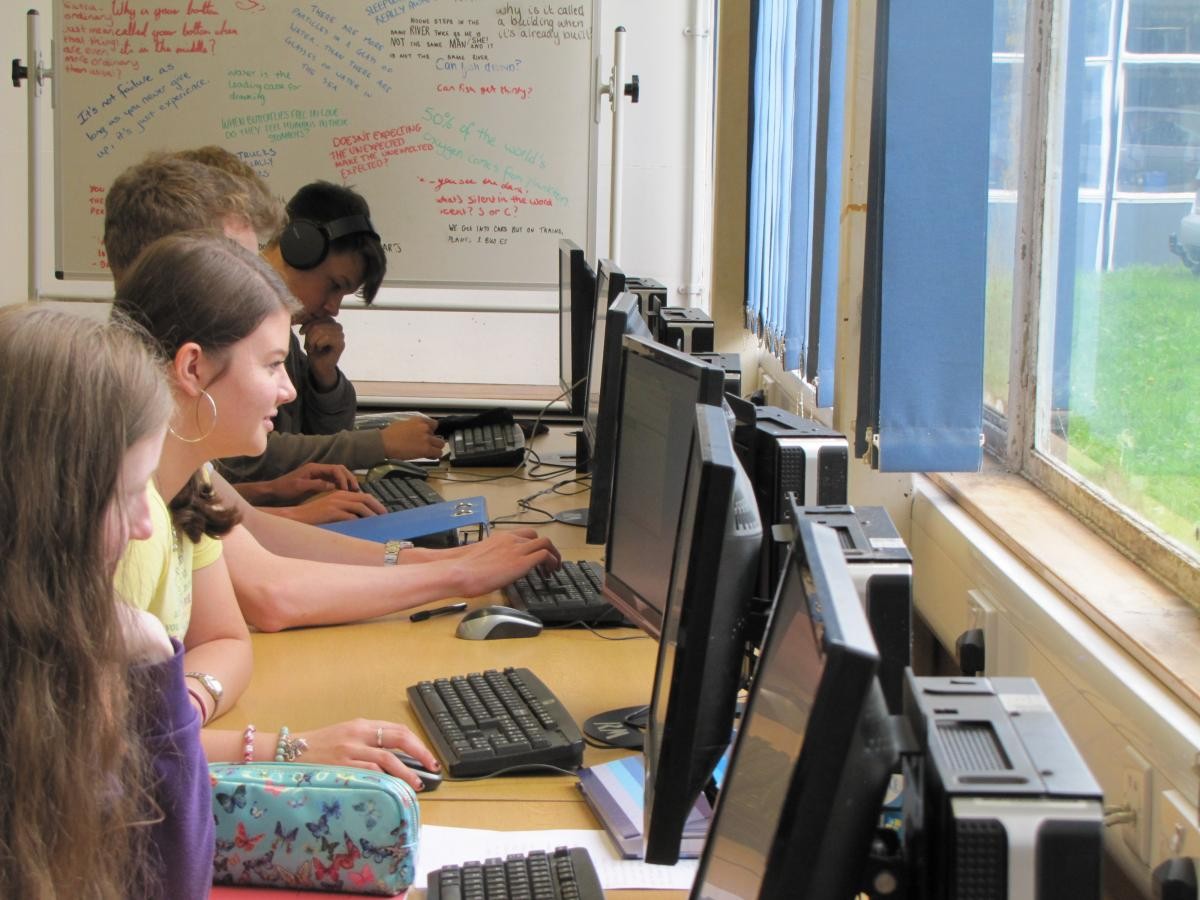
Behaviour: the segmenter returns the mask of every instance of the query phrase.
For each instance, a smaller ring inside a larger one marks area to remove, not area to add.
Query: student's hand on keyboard
[[[450,564],[457,567],[461,596],[472,597],[500,589],[535,568],[554,570],[558,568],[561,554],[548,538],[539,537],[533,529],[516,529],[495,533],[477,543],[470,545],[462,555],[455,557]]]
[[[303,755],[303,762],[348,766],[386,772],[403,780],[416,790],[421,790],[421,780],[414,772],[398,760],[392,751],[401,750],[418,760],[432,772],[441,771],[441,766],[436,757],[408,726],[388,721],[361,718],[310,731],[292,732],[292,738],[303,738],[309,746]]]
[[[300,329],[300,333],[305,337],[304,348],[309,362],[310,372],[317,385],[327,391],[336,385],[339,377],[337,365],[345,348],[344,332],[342,326],[333,318],[325,317],[306,322]]]
[[[397,420],[382,430],[382,436],[387,457],[393,459],[411,459],[438,458],[442,453],[446,442],[435,433],[436,424],[434,420],[420,416],[414,416],[409,418]]]
[[[300,505],[280,508],[264,507],[262,511],[279,515],[297,521],[313,524],[319,524],[356,519],[381,514],[387,511],[375,497],[365,492],[334,490],[319,494]]]
[[[299,502],[315,493],[334,490],[359,491],[359,486],[357,480],[351,471],[343,465],[315,463],[311,462],[304,464],[284,475],[265,483],[270,486],[273,501],[281,504]]]

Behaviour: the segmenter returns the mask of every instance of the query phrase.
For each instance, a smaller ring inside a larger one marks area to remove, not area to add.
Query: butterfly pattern
[[[282,842],[286,848],[286,852],[291,852],[294,841],[295,842],[298,830],[298,826],[293,828],[289,831],[285,832],[281,821],[277,821],[275,827],[275,846]]]
[[[240,785],[230,794],[219,792],[215,792],[215,799],[220,807],[227,813],[232,813],[235,808],[244,808],[246,804],[245,796],[246,794],[246,785]]]
[[[407,784],[388,775],[362,770],[295,763],[211,765],[214,819],[217,825],[214,882],[218,884],[272,886],[391,895],[407,890],[413,881],[419,818],[416,796]]]
[[[375,828],[377,811],[374,801],[365,800],[353,805],[353,809],[357,812],[362,813],[368,828]]]
[[[374,844],[367,838],[363,837],[359,839],[363,855],[378,864],[387,863],[389,873],[394,875],[412,856],[413,846],[406,841],[401,840],[389,845],[379,846]]]
[[[237,848],[246,851],[253,851],[257,845],[265,836],[265,832],[255,835],[249,835],[246,830],[244,822],[237,822],[234,844]]]

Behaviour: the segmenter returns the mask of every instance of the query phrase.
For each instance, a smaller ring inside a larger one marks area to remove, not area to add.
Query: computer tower
[[[911,896],[939,900],[1099,900],[1102,891],[1103,799],[1101,789],[1033,678],[917,677],[907,674],[903,712],[915,745],[901,757],[904,780],[903,851]]]
[[[740,397],[742,392],[741,356],[736,353],[697,352],[690,354],[722,369],[725,373],[725,393]]]
[[[657,318],[652,330],[658,342],[685,353],[713,352],[714,344],[714,323],[708,315],[699,309],[678,307],[664,307],[658,311]]]
[[[757,406],[727,393],[726,398],[735,415],[734,443],[739,459],[753,483],[762,521],[766,529],[785,521],[788,508],[787,494],[796,493],[804,505],[844,505],[847,497],[848,443],[845,436],[822,425],[777,407]],[[758,597],[773,598],[786,553],[786,544],[766,539],[761,559]]]
[[[911,665],[912,641],[912,557],[886,511],[883,507],[861,506],[803,506],[792,494],[789,521],[795,522],[803,518],[832,528],[837,532],[852,579],[858,590],[881,658],[879,676],[890,713],[897,715],[901,712],[906,667]]]
[[[651,278],[627,276],[625,287],[625,291],[633,293],[639,297],[639,312],[646,323],[652,334],[656,334],[656,322],[660,310],[667,305],[667,287]]]

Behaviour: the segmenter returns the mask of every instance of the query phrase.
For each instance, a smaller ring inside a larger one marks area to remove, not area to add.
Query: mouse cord
[[[558,767],[550,764],[538,763],[509,766],[488,774],[479,776],[444,778],[445,782],[469,782],[486,780],[510,773],[526,773],[543,772],[573,776],[577,776],[577,771]]]

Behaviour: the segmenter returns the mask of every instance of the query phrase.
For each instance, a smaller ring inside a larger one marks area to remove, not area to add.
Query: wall
[[[612,29],[621,24],[627,29],[627,72],[641,76],[641,101],[635,105],[626,102],[624,237],[618,260],[628,273],[652,277],[666,284],[673,294],[689,283],[687,240],[692,151],[689,67],[690,40],[684,33],[693,15],[690,3],[638,3],[631,0],[603,0],[596,18],[602,41],[601,77],[606,81],[611,65]],[[557,299],[553,292],[502,292],[384,289],[373,310],[347,308],[343,315],[350,348],[343,367],[355,381],[454,382],[551,385],[557,381]],[[19,222],[10,229],[23,237],[0,247],[0,261],[12,280],[2,299],[11,303],[24,298],[27,267],[25,233],[27,140],[25,92],[9,88],[0,101],[0,111],[10,125],[0,137],[0,181],[9,210],[19,210]],[[110,284],[54,281],[52,274],[52,135],[48,91],[39,107],[41,178],[38,194],[42,264],[39,268],[43,295],[102,298],[112,293]],[[6,58],[25,58],[25,7],[39,12],[42,51],[48,61],[52,29],[50,0],[34,0],[5,10]],[[599,253],[610,256],[607,240],[610,139],[610,114],[605,100],[600,128],[595,234]],[[499,353],[496,348],[521,347],[522,353]],[[707,305],[706,286],[697,303]],[[554,253],[547,254],[547,268],[553,265]],[[583,245],[588,235],[572,237]],[[710,201],[702,199],[705,216]]]

